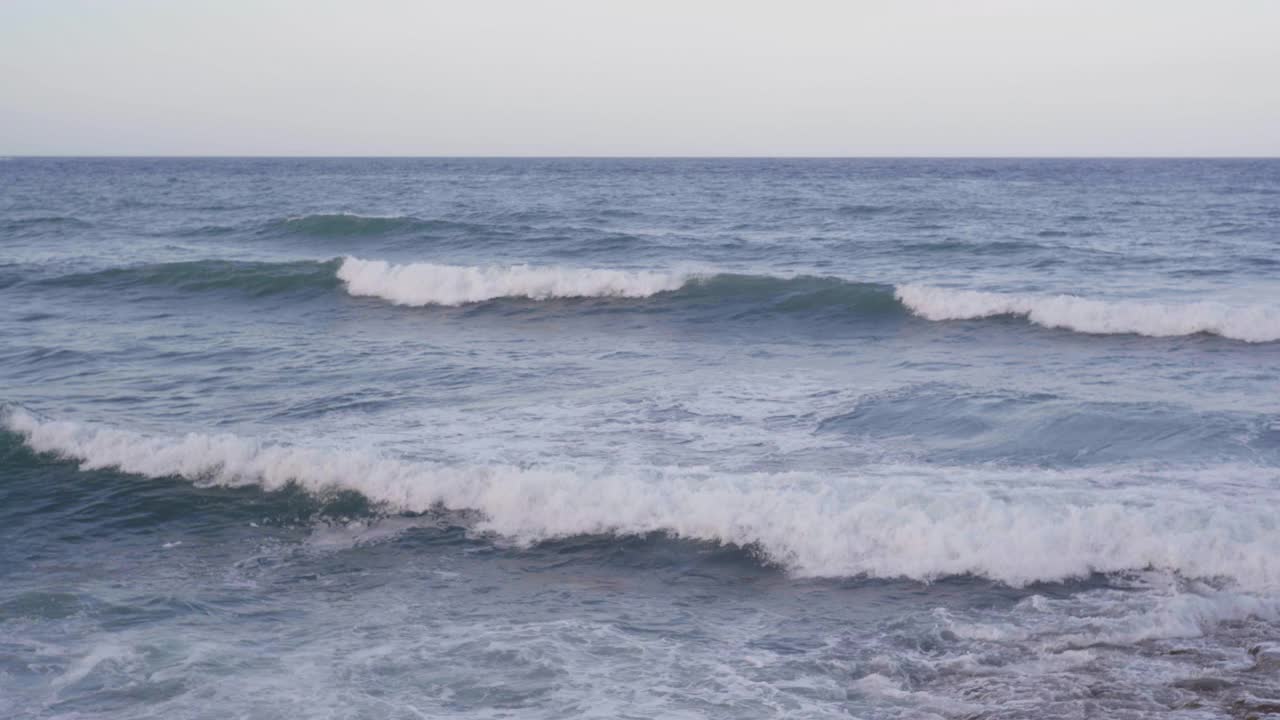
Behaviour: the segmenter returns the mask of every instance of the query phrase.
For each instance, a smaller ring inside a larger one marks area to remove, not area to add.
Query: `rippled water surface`
[[[1262,717],[1280,707],[1280,161],[24,159],[0,162],[0,716],[24,718],[813,717],[902,718]]]

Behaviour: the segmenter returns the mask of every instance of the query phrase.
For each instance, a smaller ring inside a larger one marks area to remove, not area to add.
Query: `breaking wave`
[[[562,267],[508,266],[458,266],[427,263],[396,264],[347,257],[337,271],[351,295],[378,297],[403,306],[458,305],[502,298],[534,299],[598,297],[644,298],[677,291],[685,298],[757,296],[778,311],[821,307],[842,308],[861,313],[888,313],[903,309],[930,321],[969,320],[1000,316],[1020,316],[1037,325],[1091,334],[1132,334],[1161,337],[1206,333],[1253,343],[1280,341],[1280,306],[1233,306],[1215,302],[1168,304],[1118,300],[1099,300],[1066,295],[1038,296],[949,289],[908,284],[895,287],[830,278],[720,274],[671,271],[629,271]]]
[[[677,537],[747,547],[798,576],[827,577],[860,576],[930,579],[971,573],[1015,586],[1108,573],[1153,569],[1220,581],[1249,592],[1280,589],[1280,527],[1271,508],[1276,472],[1245,465],[1158,471],[1118,467],[1103,470],[895,465],[869,466],[854,474],[836,477],[802,473],[725,474],[690,468],[616,468],[567,464],[538,466],[433,464],[383,457],[369,453],[268,444],[230,434],[162,436],[41,418],[15,407],[0,416],[0,424],[33,450],[73,461],[83,470],[110,469],[153,478],[180,477],[204,486],[257,486],[270,491],[295,485],[311,492],[355,491],[393,511],[423,512],[441,508],[475,513],[474,529],[524,544],[580,535],[666,533]]]
[[[1162,337],[1207,333],[1238,340],[1257,343],[1280,340],[1280,306],[1232,306],[1215,302],[1197,302],[1182,304],[1167,304],[1133,301],[1098,300],[1069,295],[1044,296],[996,293],[912,285],[897,286],[896,297],[916,315],[933,321],[978,319],[999,316],[1020,316],[1035,324],[1090,334],[1133,334]]]
[[[907,284],[897,286],[852,281],[834,277],[757,275],[683,270],[628,270],[558,266],[506,265],[470,266],[429,263],[397,263],[348,257],[324,261],[261,262],[206,260],[163,263],[115,268],[36,281],[61,286],[166,286],[188,291],[237,289],[252,295],[343,287],[351,296],[374,297],[402,306],[456,306],[503,299],[528,300],[607,298],[639,300],[660,299],[670,303],[714,309],[722,302],[728,315],[737,319],[753,312],[820,312],[849,319],[913,315],[931,321],[975,320],[1003,316],[1021,317],[1036,325],[1088,334],[1132,334],[1155,337],[1209,334],[1252,343],[1280,341],[1280,305],[1232,305],[1216,302],[1165,303],[1094,299],[1068,295],[1036,295],[988,292]],[[0,274],[0,286],[32,281],[26,269],[16,266]]]
[[[641,298],[681,288],[691,277],[684,273],[554,267],[514,266],[460,266],[420,263],[396,265],[383,261],[347,257],[337,272],[351,295],[378,297],[400,305],[416,306],[435,305],[453,306],[502,298],[526,298],[536,300],[556,298],[606,297]]]

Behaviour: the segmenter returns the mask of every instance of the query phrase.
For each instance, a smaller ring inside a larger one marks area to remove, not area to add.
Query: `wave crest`
[[[266,230],[284,234],[320,238],[345,238],[376,237],[406,233],[441,231],[471,230],[476,227],[468,224],[444,220],[425,219],[411,216],[370,216],[345,213],[303,215],[275,221],[266,226]]]
[[[382,261],[346,257],[337,273],[351,295],[378,297],[400,305],[414,306],[437,305],[454,306],[506,297],[542,300],[557,298],[607,297],[640,298],[678,289],[691,277],[682,273],[553,267],[536,267],[525,265],[479,267],[416,263],[397,265]]]
[[[0,422],[34,450],[76,461],[83,470],[108,468],[156,478],[179,476],[203,485],[255,485],[271,491],[293,484],[311,491],[353,490],[394,510],[420,512],[442,507],[481,514],[476,529],[526,543],[578,535],[667,533],[674,536],[755,548],[763,558],[801,576],[939,577],[972,573],[1015,586],[1152,567],[1193,577],[1226,579],[1247,590],[1280,589],[1280,536],[1268,501],[1276,474],[1257,467],[1238,466],[1152,475],[1119,467],[1108,472],[978,467],[870,466],[857,476],[831,477],[799,473],[718,474],[694,469],[430,464],[380,457],[374,454],[271,445],[232,435],[149,436],[129,431],[42,419],[14,408]],[[1207,494],[1206,471],[1232,489],[1230,494]]]
[[[253,261],[200,260],[159,263],[117,268],[58,277],[43,281],[51,285],[69,287],[96,287],[123,288],[139,286],[171,287],[186,291],[238,290],[256,296],[307,290],[331,290],[339,284],[334,274],[338,261],[257,262]]]
[[[1034,324],[1092,334],[1136,334],[1154,337],[1179,336],[1206,333],[1243,341],[1257,343],[1280,340],[1280,308],[1259,305],[1233,306],[1215,302],[1197,302],[1182,304],[1166,304],[1132,301],[1105,301],[1069,295],[1038,296],[951,289],[916,285],[901,285],[896,288],[896,298],[916,315],[932,321],[977,319],[1006,315],[1024,317]]]
[[[1175,304],[1122,300],[1105,300],[1066,295],[1038,295],[990,292],[907,284],[894,286],[825,276],[785,276],[666,270],[629,270],[519,265],[464,266],[422,262],[401,264],[349,257],[325,261],[258,262],[209,259],[120,267],[35,281],[60,286],[167,286],[188,291],[237,289],[254,296],[305,290],[321,291],[343,286],[349,295],[375,297],[403,306],[456,306],[505,298],[535,300],[590,298],[660,299],[665,303],[723,314],[734,319],[760,314],[783,313],[822,314],[833,320],[869,321],[903,316],[907,311],[928,321],[972,320],[1002,316],[1020,317],[1041,326],[1091,334],[1133,334],[1155,337],[1185,336],[1203,333],[1253,343],[1280,341],[1280,305],[1233,305],[1206,301]],[[29,271],[20,266],[0,274],[0,287],[31,281]]]

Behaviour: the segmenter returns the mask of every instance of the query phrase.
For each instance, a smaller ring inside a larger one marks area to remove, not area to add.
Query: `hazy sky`
[[[857,0],[835,1],[603,0],[0,0],[0,154],[518,155],[1280,155],[1280,0]]]

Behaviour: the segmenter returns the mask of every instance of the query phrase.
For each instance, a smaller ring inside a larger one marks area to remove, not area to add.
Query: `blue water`
[[[0,716],[25,718],[812,717],[907,718],[1233,717],[1280,710],[1280,160],[911,160],[7,159],[0,164]]]

